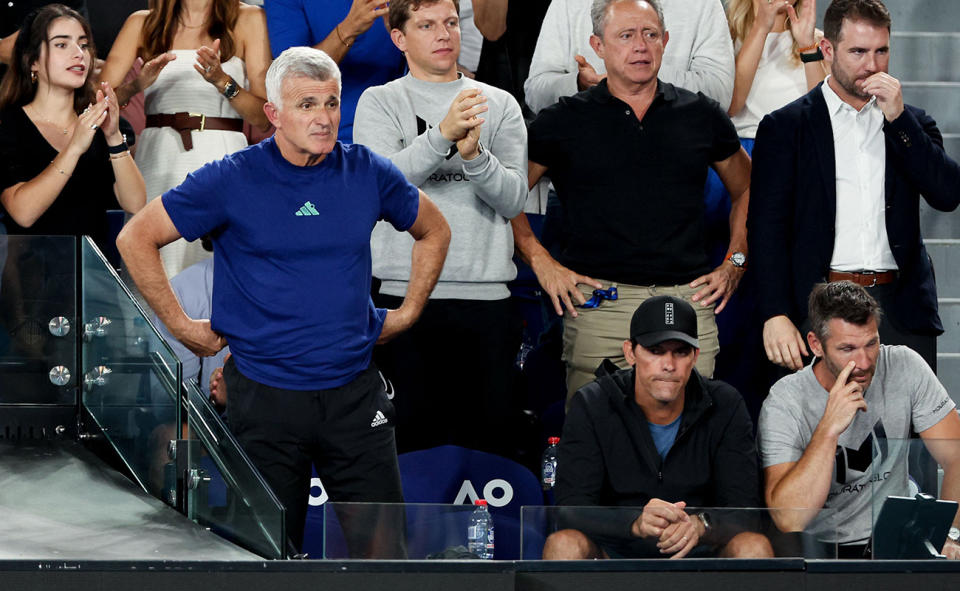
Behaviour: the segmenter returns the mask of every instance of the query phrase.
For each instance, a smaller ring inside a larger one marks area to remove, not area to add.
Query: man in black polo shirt
[[[606,81],[543,110],[529,129],[529,182],[532,187],[548,170],[562,204],[561,249],[557,261],[537,242],[524,215],[513,220],[515,241],[520,255],[530,264],[559,314],[564,314],[564,359],[567,365],[568,397],[593,378],[594,370],[606,357],[626,368],[621,345],[632,312],[643,300],[656,295],[671,295],[687,299],[696,309],[701,350],[696,369],[710,378],[719,346],[714,315],[722,310],[742,277],[746,260],[746,216],[749,193],[750,162],[726,113],[715,101],[656,79],[668,38],[658,0],[595,0],[592,12],[594,33],[590,44],[607,66]],[[713,166],[733,197],[730,218],[730,241],[726,259],[717,269],[710,269],[704,237],[703,188],[709,166]],[[617,287],[618,300],[611,300],[589,290]]]

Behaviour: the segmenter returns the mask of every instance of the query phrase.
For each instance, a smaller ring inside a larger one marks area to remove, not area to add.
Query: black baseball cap
[[[677,340],[688,344],[695,348],[699,348],[696,312],[691,304],[680,298],[672,296],[655,296],[644,301],[634,313],[630,325],[630,339],[635,343],[645,347],[650,347],[669,340]]]

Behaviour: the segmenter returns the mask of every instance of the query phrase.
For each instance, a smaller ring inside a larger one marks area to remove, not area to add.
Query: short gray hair
[[[272,63],[267,70],[265,81],[267,100],[279,109],[281,108],[282,82],[289,77],[305,77],[319,81],[336,80],[339,93],[342,89],[341,74],[336,62],[323,51],[309,47],[290,47],[282,52]]]
[[[591,10],[591,17],[593,29],[593,33],[597,36],[602,38],[604,29],[606,24],[608,10],[612,4],[623,0],[593,0],[593,4]],[[657,14],[661,29],[665,31],[665,23],[662,8],[659,0],[642,0],[651,6]]]

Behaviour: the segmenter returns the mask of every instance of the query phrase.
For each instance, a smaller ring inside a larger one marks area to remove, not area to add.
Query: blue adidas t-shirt
[[[390,222],[398,231],[406,231],[416,220],[419,202],[418,191],[392,163],[363,146],[337,144],[321,163],[310,167],[295,166],[282,157],[273,137],[204,166],[189,175],[182,184],[164,194],[161,201],[180,234],[190,241],[212,232],[216,258],[211,327],[227,339],[238,369],[244,376],[270,386],[295,390],[327,389],[347,384],[367,367],[387,312],[375,308],[370,298],[371,278],[370,234],[378,219]]]

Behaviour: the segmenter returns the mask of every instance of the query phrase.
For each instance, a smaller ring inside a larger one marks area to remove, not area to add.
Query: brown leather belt
[[[171,114],[152,114],[146,116],[145,127],[171,127],[180,134],[184,148],[188,151],[193,149],[191,131],[217,130],[243,132],[243,120],[234,118],[210,117],[202,114],[182,112]]]
[[[829,282],[847,280],[864,287],[872,287],[891,283],[895,281],[898,275],[897,271],[873,272],[874,271],[846,272],[836,271],[830,270],[828,277]]]

